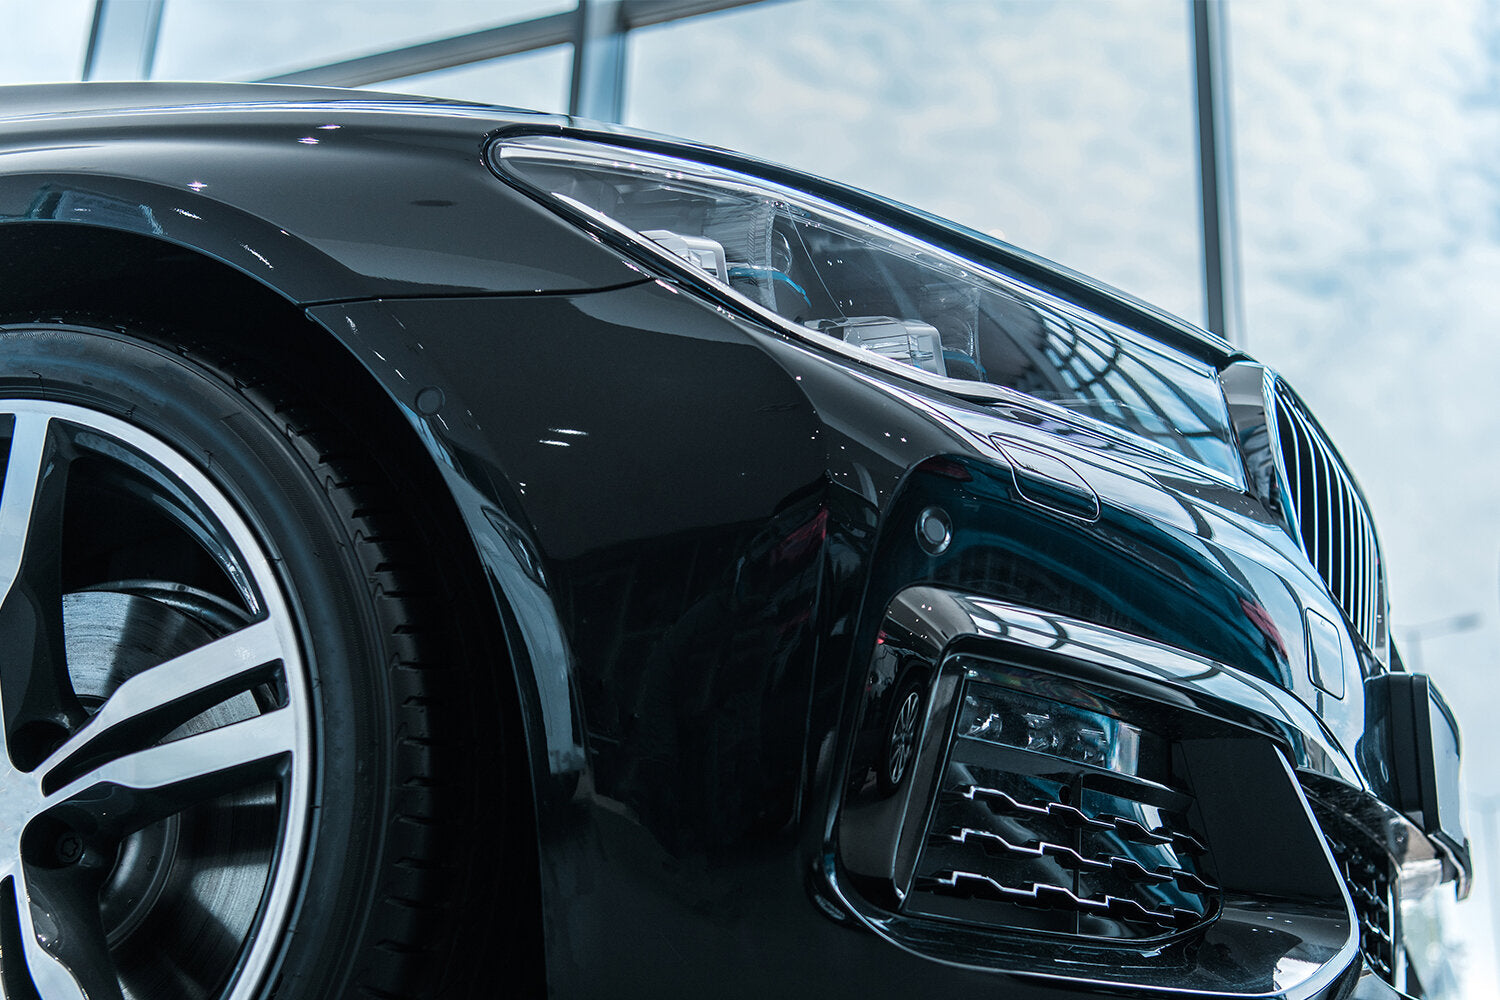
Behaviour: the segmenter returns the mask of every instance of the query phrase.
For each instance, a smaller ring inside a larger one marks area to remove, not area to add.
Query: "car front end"
[[[490,157],[498,173],[600,239],[700,295],[840,361],[966,446],[916,463],[887,494],[854,466],[833,480],[872,509],[879,525],[852,644],[856,668],[848,754],[836,776],[823,874],[830,895],[883,938],[938,961],[1057,983],[1211,996],[1417,996],[1444,973],[1404,947],[1402,917],[1448,882],[1467,894],[1471,864],[1458,810],[1458,736],[1454,716],[1429,678],[1405,672],[1390,637],[1384,566],[1368,503],[1321,426],[1280,376],[1231,348],[1119,301],[1103,306],[1087,283],[1026,273],[1031,261],[976,237],[869,199],[763,171],[727,155],[614,136],[519,129],[497,138]]]
[[[1391,637],[1386,570],[1368,501],[1316,418],[1283,378],[1229,344],[1012,246],[865,193],[726,151],[555,116],[350,92],[240,85],[28,88],[8,96],[0,171],[0,326],[43,344],[127,340],[168,356],[231,357],[329,408],[395,477],[397,495],[442,544],[413,546],[485,608],[435,609],[465,658],[432,666],[458,679],[472,755],[435,728],[391,753],[424,764],[423,796],[462,774],[449,808],[501,822],[464,828],[475,865],[425,898],[461,935],[442,982],[428,986],[379,935],[329,960],[341,970],[376,950],[417,992],[467,997],[514,985],[559,996],[1078,996],[1374,998],[1435,996],[1446,970],[1415,942],[1438,894],[1466,894],[1473,874],[1458,801],[1458,726],[1430,678],[1405,670]],[[217,985],[181,996],[270,996],[274,947],[255,972],[216,967]],[[340,744],[317,757],[315,792],[369,777],[317,770],[354,752]],[[427,868],[391,855],[391,882],[443,870],[437,847]],[[284,908],[294,923],[310,882],[289,876]],[[17,367],[18,399],[51,390]],[[275,927],[251,922],[234,942],[246,948]],[[334,842],[308,871],[342,865]],[[133,414],[125,371],[118,420]]]

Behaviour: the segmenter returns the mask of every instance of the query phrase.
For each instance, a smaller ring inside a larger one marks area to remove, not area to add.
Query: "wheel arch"
[[[537,727],[528,725],[516,671],[524,654],[516,627],[516,612],[502,582],[487,566],[433,450],[403,411],[403,405],[330,328],[326,311],[320,322],[267,282],[202,250],[143,233],[74,223],[12,222],[0,224],[0,324],[46,323],[87,324],[142,335],[171,350],[221,357],[286,377],[295,391],[328,400],[330,411],[358,414],[364,439],[379,442],[379,462],[412,497],[422,497],[423,528],[458,565],[462,591],[482,617],[470,655],[478,668],[493,662],[495,706],[501,722],[503,773],[497,777],[508,819],[497,855],[506,859],[508,899],[496,908],[494,933],[518,946],[517,955],[526,958],[516,975],[544,977],[534,775],[547,768],[528,736]],[[454,565],[444,560],[445,576]]]

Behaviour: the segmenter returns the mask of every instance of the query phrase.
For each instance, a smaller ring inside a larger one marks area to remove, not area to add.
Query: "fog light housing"
[[[1143,731],[1139,727],[1097,711],[991,685],[971,683],[966,687],[958,734],[1003,746],[1039,753],[1132,776],[1139,775]]]

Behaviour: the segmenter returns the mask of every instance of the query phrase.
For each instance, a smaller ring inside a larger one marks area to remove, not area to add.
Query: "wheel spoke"
[[[270,678],[282,654],[279,633],[273,620],[255,623],[129,678],[115,691],[90,721],[41,766],[43,792],[50,793],[73,781],[90,769],[151,745],[188,720],[230,696]]]
[[[59,819],[91,836],[122,836],[191,806],[272,776],[285,758],[293,752],[297,740],[294,716],[290,708],[278,710],[118,757],[79,777],[47,799],[48,810]]]
[[[98,881],[94,873],[70,869],[43,869],[27,866],[21,878],[22,897],[20,911],[23,950],[41,1000],[119,1000],[122,996],[118,976],[111,958],[98,907]]]
[[[84,715],[66,670],[60,573],[60,551],[64,498],[70,457],[66,443],[48,416],[18,412],[14,424],[0,505],[0,646],[8,654],[0,660],[0,696],[7,747],[14,764],[28,770],[56,741],[56,736],[77,726]]]
[[[293,905],[299,905],[299,878],[311,834],[314,686],[290,606],[291,582],[279,569],[262,521],[246,518],[246,505],[269,517],[275,508],[259,506],[257,489],[282,489],[282,481],[238,481],[233,497],[224,485],[236,463],[203,453],[212,438],[191,432],[194,423],[152,431],[120,416],[61,399],[15,400],[0,407],[0,806],[0,1000],[123,1000],[124,996],[209,996],[240,1000],[265,991]]]
[[[8,1000],[37,1000],[36,990],[24,958],[23,930],[20,918],[14,877],[8,872],[0,881],[0,994]]]

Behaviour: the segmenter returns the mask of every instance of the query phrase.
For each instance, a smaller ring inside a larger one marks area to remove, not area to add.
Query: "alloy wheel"
[[[258,991],[276,957],[307,839],[312,759],[308,678],[293,617],[266,546],[220,485],[168,442],[107,414],[47,399],[0,403],[0,434],[9,423],[0,506],[0,807],[0,986],[5,996],[60,1000],[204,997],[244,1000]]]

